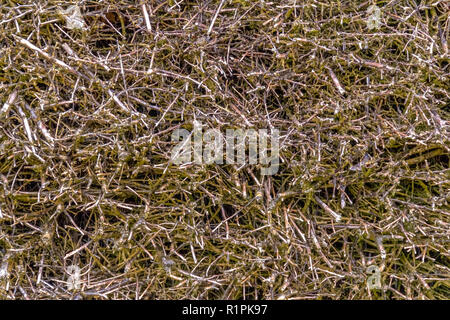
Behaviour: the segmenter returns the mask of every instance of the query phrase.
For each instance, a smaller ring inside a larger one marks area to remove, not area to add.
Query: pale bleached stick
[[[49,55],[49,54],[37,47],[33,44],[27,40],[17,36],[15,36],[19,41],[19,43],[23,45],[36,52],[48,60],[53,62],[60,66],[71,73],[79,75],[79,73],[71,67],[64,62]]]
[[[130,110],[126,107],[124,103],[120,101],[120,100],[114,93],[111,89],[108,89],[107,91],[110,96],[119,106],[122,110],[128,113]]]
[[[20,116],[22,117],[26,133],[31,145],[33,145],[34,141],[30,126],[27,118],[26,115],[23,110],[19,105],[17,105],[17,109]]]
[[[343,95],[345,92],[344,88],[341,85],[337,77],[333,71],[332,69],[327,67],[328,70],[333,81],[339,92],[339,93]]]
[[[17,97],[17,91],[13,91],[9,96],[7,102],[5,103],[0,111],[0,115],[4,114],[2,113],[7,113],[12,105],[15,101]]]
[[[38,53],[46,59],[60,66],[64,69],[68,71],[89,81],[89,77],[85,76],[68,65],[64,62],[51,56],[47,53],[36,46],[27,40],[20,37],[14,35],[19,41],[19,43]],[[128,113],[131,111],[126,107],[114,93],[111,89],[107,89],[107,91],[111,98],[119,105],[121,109]],[[100,83],[105,90],[104,84]]]
[[[73,251],[69,253],[64,256],[64,259],[67,259],[75,254],[89,246],[92,242],[92,240],[89,241],[80,247]]]
[[[335,212],[324,203],[319,197],[315,196],[315,199],[317,202],[324,210],[335,218],[336,222],[338,222],[340,221],[342,217],[337,213]]]
[[[37,159],[39,159],[44,164],[45,160],[37,154],[36,149],[34,145],[35,139],[33,139],[33,134],[30,127],[28,119],[21,106],[17,105],[17,109],[19,114],[22,118],[24,126],[29,142],[30,140],[31,147],[31,151],[25,144],[24,148],[26,151],[31,152],[35,155]]]
[[[53,147],[54,143],[54,139],[50,134],[47,129],[44,125],[39,119],[33,109],[27,104],[25,105],[29,112],[30,112],[31,116],[37,123],[38,128],[39,128],[44,136]]]
[[[146,10],[146,5],[144,4],[142,4],[142,9],[144,17],[144,18],[146,25],[148,31],[151,32],[151,30],[152,30],[150,21],[147,9]]]
[[[209,35],[212,31],[214,24],[221,10],[223,5],[224,5],[225,1],[226,0],[222,0],[215,14],[215,16],[214,16],[210,26],[207,32],[207,35]]]

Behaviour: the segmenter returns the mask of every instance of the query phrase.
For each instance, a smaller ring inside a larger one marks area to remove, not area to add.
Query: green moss
[[[274,298],[359,299],[449,299],[449,231],[449,162],[447,54],[439,32],[448,17],[443,2],[411,14],[409,1],[376,1],[384,14],[380,29],[368,31],[366,23],[368,5],[348,0],[330,4],[311,1],[297,2],[297,8],[279,2],[227,1],[207,34],[220,2],[167,1],[148,6],[152,30],[148,32],[140,5],[133,1],[86,2],[80,5],[89,30],[82,32],[67,29],[57,15],[62,2],[50,0],[40,10],[21,15],[28,7],[17,7],[24,2],[8,0],[0,10],[3,21],[0,25],[0,111],[15,91],[18,97],[0,118],[0,264],[8,261],[8,276],[0,278],[0,299],[23,298],[23,291],[32,299],[68,298],[167,299],[268,299]],[[281,135],[280,171],[272,176],[261,176],[259,165],[176,165],[171,162],[171,134],[177,127],[192,130],[195,119],[209,128],[279,128]],[[79,291],[67,291],[67,267],[73,264],[82,268],[84,285]],[[366,286],[368,265],[379,266],[383,288],[370,290]],[[47,292],[42,281],[53,284],[54,290]],[[17,37],[25,39],[48,55],[43,54]],[[330,212],[343,217],[338,222]],[[32,133],[25,130],[25,118]]]

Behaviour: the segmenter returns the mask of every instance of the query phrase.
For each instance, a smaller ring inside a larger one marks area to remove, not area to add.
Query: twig
[[[152,29],[149,17],[148,12],[146,8],[146,5],[144,4],[142,4],[142,9],[144,17],[144,18],[148,32],[151,32],[152,30]]]
[[[87,80],[91,80],[90,78],[82,74],[71,67],[64,62],[53,57],[33,44],[27,40],[20,37],[13,35],[20,41],[18,42],[30,49],[35,51],[46,59],[50,61],[55,63],[71,73],[81,77]],[[115,94],[111,89],[107,89],[103,83],[99,83],[103,88],[107,90],[108,95],[117,103],[122,110],[128,113],[130,112],[130,109],[125,106]]]
[[[330,76],[331,77],[333,82],[337,88],[339,92],[341,95],[345,94],[345,90],[344,89],[341,85],[337,77],[331,68],[327,67],[326,68],[328,69]]]
[[[315,199],[320,206],[328,213],[330,214],[335,218],[336,222],[338,222],[340,221],[342,217],[337,213],[335,212],[330,208],[317,196],[315,196]]]
[[[62,61],[49,55],[49,54],[37,47],[33,44],[27,40],[15,35],[12,35],[19,40],[19,43],[38,53],[38,54],[42,56],[46,59],[50,61],[55,63],[60,66],[64,69],[74,74],[79,75],[80,75],[77,71]]]
[[[0,115],[2,115],[4,113],[8,113],[8,112],[10,108],[14,103],[17,97],[17,91],[13,91],[9,96],[7,102],[5,102],[5,103],[0,111]]]
[[[224,4],[226,0],[222,0],[212,20],[209,28],[207,32],[208,37],[212,31],[214,24],[222,8],[222,7]]]

